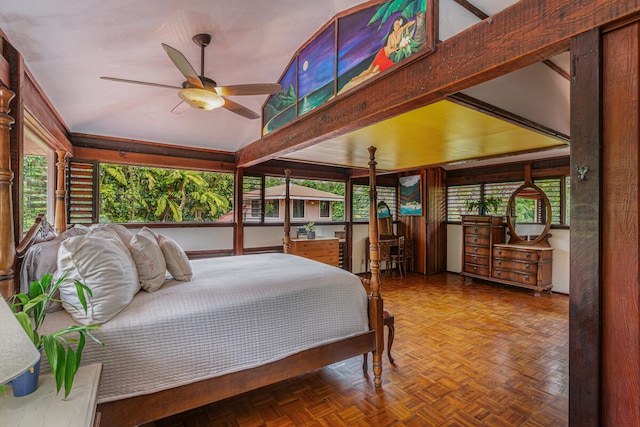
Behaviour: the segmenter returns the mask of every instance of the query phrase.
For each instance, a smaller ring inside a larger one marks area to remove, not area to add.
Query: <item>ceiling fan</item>
[[[247,118],[256,120],[260,115],[249,109],[225,97],[229,96],[250,95],[265,95],[277,93],[282,87],[277,83],[257,83],[223,86],[218,86],[214,80],[204,76],[204,51],[211,41],[211,36],[207,34],[197,34],[192,39],[195,44],[201,48],[201,66],[199,76],[184,55],[174,48],[163,43],[162,46],[174,64],[187,80],[183,82],[181,87],[156,83],[110,77],[99,77],[102,79],[135,84],[174,89],[179,89],[178,95],[182,101],[170,111],[176,113],[181,113],[190,106],[198,109],[211,110],[221,107]]]

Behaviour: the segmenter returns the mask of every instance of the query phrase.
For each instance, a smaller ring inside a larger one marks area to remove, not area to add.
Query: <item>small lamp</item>
[[[37,363],[40,358],[40,353],[29,338],[9,307],[1,297],[0,299],[0,384],[4,384],[14,379]]]
[[[191,88],[180,89],[178,95],[182,100],[186,102],[191,106],[195,108],[207,110],[211,110],[222,107],[226,101],[216,93],[209,90],[198,88]]]

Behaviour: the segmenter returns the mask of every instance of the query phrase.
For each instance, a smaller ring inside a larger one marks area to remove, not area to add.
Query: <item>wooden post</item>
[[[15,248],[13,214],[12,199],[12,189],[13,173],[11,169],[10,150],[10,130],[14,120],[9,114],[10,110],[9,105],[15,94],[10,90],[0,85],[0,294],[5,298],[9,297],[14,291],[14,274]]]
[[[235,174],[235,184],[236,182],[234,200],[234,220],[235,224],[234,233],[234,255],[243,255],[244,233],[244,229],[243,212],[244,208],[243,203],[243,190],[244,168],[237,168]]]
[[[69,154],[64,150],[56,150],[57,157],[57,161],[56,165],[57,169],[57,175],[55,195],[55,206],[54,229],[55,233],[60,233],[66,230],[67,224],[67,216],[66,214],[67,210],[65,201],[66,199],[66,179],[65,181],[67,166],[66,156]]]
[[[370,156],[369,166],[370,196],[369,246],[371,273],[371,293],[369,299],[370,327],[375,330],[375,337],[376,347],[373,354],[373,362],[374,384],[377,387],[381,386],[382,362],[382,355],[384,347],[383,322],[383,301],[380,294],[380,280],[379,241],[379,236],[377,206],[376,173],[376,164],[375,157],[376,147],[371,146],[368,148]]]
[[[291,246],[290,229],[290,179],[291,169],[285,169],[285,202],[284,225],[283,252],[286,254],[290,253]]]

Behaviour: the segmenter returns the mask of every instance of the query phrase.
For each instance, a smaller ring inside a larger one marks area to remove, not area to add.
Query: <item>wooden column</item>
[[[0,294],[5,298],[9,297],[14,291],[14,276],[15,246],[12,199],[12,189],[13,173],[11,169],[10,136],[11,125],[14,123],[14,119],[9,115],[10,110],[9,105],[15,94],[8,89],[0,85]]]
[[[63,150],[56,150],[57,158],[56,169],[57,167],[57,174],[55,196],[55,209],[54,230],[56,233],[60,233],[66,230],[67,224],[66,189],[66,173],[68,165],[66,160],[67,152]]]
[[[383,301],[380,292],[380,272],[379,249],[379,237],[377,203],[376,176],[376,165],[375,156],[376,148],[372,146],[368,148],[370,156],[369,167],[370,195],[369,248],[370,255],[371,277],[370,283],[371,287],[371,293],[369,299],[370,327],[375,330],[375,338],[376,346],[373,356],[374,385],[377,387],[381,386],[382,362],[382,354],[384,349],[383,320]]]
[[[602,346],[601,377],[602,400],[601,425],[610,426],[640,426],[640,268],[639,261],[640,225],[639,215],[640,168],[640,21],[628,25],[602,35],[602,136],[601,228],[600,235],[602,248],[601,267],[601,334]],[[585,181],[591,178],[588,171]]]
[[[244,234],[243,213],[243,188],[244,168],[237,168],[235,174],[234,217],[235,226],[234,231],[234,251],[235,255],[243,255]]]
[[[570,323],[569,346],[570,352],[569,387],[569,425],[582,426],[599,426],[601,409],[600,394],[600,347],[601,343],[600,296],[601,283],[600,279],[601,233],[600,229],[601,189],[601,151],[602,137],[601,118],[602,104],[600,31],[596,29],[574,38],[571,45],[572,68],[571,91],[571,162],[570,305]],[[588,168],[582,180],[578,171]]]
[[[440,168],[430,168],[426,170],[426,194],[425,198],[426,228],[426,274],[434,274],[446,271],[446,253],[447,249],[446,216],[446,184],[445,186],[446,173],[444,169]],[[422,254],[422,251],[416,251],[416,254]]]
[[[291,169],[285,169],[285,201],[284,224],[283,253],[289,254],[291,250],[290,225],[290,179]]]

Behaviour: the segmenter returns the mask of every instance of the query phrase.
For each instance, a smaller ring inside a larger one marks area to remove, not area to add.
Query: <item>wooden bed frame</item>
[[[258,367],[150,394],[99,404],[97,410],[100,414],[102,426],[133,426],[147,423],[278,382],[345,359],[373,352],[373,370],[375,387],[381,386],[383,339],[383,302],[380,292],[378,244],[378,225],[376,220],[370,222],[369,232],[371,269],[369,304],[370,331],[336,342],[309,349],[277,361]],[[13,120],[9,115],[9,103],[13,97],[13,93],[0,85],[0,292],[6,298],[19,289],[17,265],[27,249],[50,231],[49,223],[40,216],[19,245],[15,244],[16,230],[14,226],[13,207],[11,198],[13,174],[10,167],[10,131]],[[66,229],[64,176],[66,153],[59,151],[54,231],[58,233]],[[370,147],[369,171],[370,175],[370,218],[377,218],[377,207],[375,147]],[[288,254],[291,246],[289,210],[285,208],[283,251]],[[289,203],[290,170],[286,170],[286,203]]]

